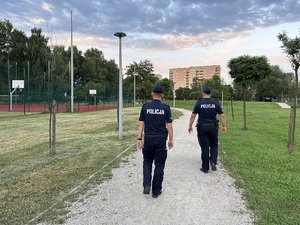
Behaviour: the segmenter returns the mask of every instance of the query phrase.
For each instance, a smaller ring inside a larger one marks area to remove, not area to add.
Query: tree
[[[27,60],[27,56],[26,58],[27,51],[28,39],[25,34],[25,33],[16,29],[14,29],[11,34],[11,45],[12,49],[10,55],[13,60],[17,62],[23,62]]]
[[[13,29],[13,25],[7,20],[1,21],[0,19],[0,54],[8,53],[12,45],[11,34]]]
[[[297,36],[293,39],[289,38],[286,32],[284,30],[283,32],[278,34],[277,39],[282,42],[282,44],[281,48],[288,58],[291,64],[291,66],[294,71],[295,76],[295,81],[294,100],[291,107],[289,124],[288,137],[288,141],[287,146],[289,154],[293,153],[294,147],[294,137],[295,133],[296,117],[297,97],[298,89],[298,71],[300,64],[300,37],[297,37]]]
[[[133,93],[133,86],[134,72],[137,73],[136,80],[136,91],[137,99],[142,99],[144,103],[145,102],[150,99],[151,99],[151,91],[154,85],[158,82],[159,78],[155,77],[153,73],[153,65],[149,60],[146,60],[142,61],[138,62],[140,63],[134,62],[128,66],[127,65],[127,70],[126,74],[127,76],[124,82],[125,90],[130,91]]]
[[[163,94],[165,99],[173,99],[173,84],[172,80],[168,79],[169,78],[165,78],[156,82],[158,83],[156,84],[160,84],[163,88]]]
[[[191,89],[186,87],[184,88],[180,87],[175,91],[176,94],[176,98],[179,100],[190,100],[191,98]]]
[[[10,92],[10,54],[12,46],[11,33],[12,33],[13,25],[7,20],[1,21],[0,19],[0,62],[3,62],[4,66],[6,63],[7,67],[5,70],[0,71],[4,74],[7,74],[7,76],[3,76],[3,82],[0,82],[1,84],[0,89],[2,86],[3,90],[4,88]],[[0,78],[2,77],[1,75]]]
[[[105,69],[103,73],[104,77],[104,86],[105,90],[104,94],[104,98],[108,98],[112,99],[117,98],[118,94],[119,86],[119,70],[118,66],[114,60],[110,60],[108,61],[106,60],[104,65]]]
[[[41,90],[43,81],[43,76],[44,72],[47,72],[48,65],[48,61],[50,61],[52,57],[51,58],[51,53],[50,46],[48,46],[48,42],[49,38],[44,36],[42,33],[42,29],[40,28],[35,28],[31,29],[31,35],[28,39],[27,60],[29,60],[31,64],[31,68],[30,73],[31,73],[30,84],[30,88],[32,91]],[[52,62],[52,66],[54,65]]]
[[[264,79],[257,83],[256,88],[255,99],[261,101],[265,99],[266,97],[270,97],[272,99],[280,99],[283,101],[284,94],[287,97],[289,93],[289,89],[291,89],[290,85],[291,83],[291,78],[290,74],[285,73],[278,67],[280,66],[272,66],[272,71],[270,75]]]
[[[85,59],[83,55],[82,51],[78,50],[77,46],[73,46],[73,63],[74,75],[74,79],[75,83],[77,80],[82,80],[84,72],[83,69],[82,65],[84,64]],[[68,47],[67,51],[66,52],[66,57],[68,63],[70,61],[71,53],[71,47]]]
[[[265,56],[254,56],[244,55],[236,58],[231,58],[227,65],[230,69],[229,73],[234,82],[239,85],[243,88],[243,103],[244,125],[244,129],[247,129],[246,116],[246,94],[248,89],[254,84],[258,82],[263,79],[270,74],[271,70],[268,60]]]
[[[66,96],[64,95],[67,94],[67,90],[71,91],[70,90],[70,86],[69,65],[69,56],[65,50],[65,47],[62,45],[55,45],[57,46],[53,46],[53,48],[51,52],[51,77],[53,82],[52,83],[52,89],[53,93],[55,93],[56,101],[58,97]]]
[[[215,75],[211,78],[213,79],[205,79],[203,82],[203,87],[209,87],[211,90],[212,94],[212,98],[213,98],[216,100],[221,101],[222,99],[222,94],[224,99],[224,95],[225,93],[225,98],[227,99],[229,95],[229,91],[227,87],[228,86],[222,85],[221,79],[219,75]]]
[[[190,95],[192,99],[196,100],[201,98],[201,96],[202,90],[201,92],[202,86],[202,80],[198,79],[200,78],[194,77],[192,81],[191,88],[191,93]]]
[[[104,84],[105,82],[105,77],[108,72],[105,68],[105,66],[106,60],[105,60],[103,52],[97,49],[93,48],[87,50],[84,54],[85,60],[82,66],[83,68],[83,78],[87,83],[91,81]]]

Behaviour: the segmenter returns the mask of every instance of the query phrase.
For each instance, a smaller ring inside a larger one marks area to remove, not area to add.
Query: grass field
[[[39,221],[49,221],[55,223],[64,223],[65,206],[76,199],[81,194],[95,185],[111,177],[111,169],[118,166],[121,160],[126,160],[126,156],[135,150],[139,108],[124,108],[123,139],[119,141],[116,109],[85,113],[57,113],[57,133],[56,154],[50,154],[49,143],[49,114],[43,113],[29,114],[0,112],[0,181],[0,225],[26,224],[34,218],[33,224]],[[96,175],[81,186],[77,191],[70,195],[68,194],[72,189],[93,174]],[[55,207],[38,216],[42,212],[55,203]],[[111,162],[117,156],[127,149],[122,156]]]
[[[237,186],[244,189],[244,195],[248,203],[248,207],[254,211],[257,218],[256,224],[263,225],[300,225],[300,178],[299,174],[300,170],[300,132],[299,125],[296,127],[294,155],[287,154],[287,136],[290,110],[280,108],[276,103],[256,102],[247,102],[247,130],[243,130],[243,119],[242,102],[234,102],[233,106],[234,116],[234,121],[232,117],[230,105],[226,102],[223,107],[227,117],[227,131],[226,135],[220,135],[220,144],[219,149],[221,161],[230,174],[235,178]],[[176,107],[184,107],[191,110],[193,106],[189,106],[190,102],[178,102]],[[300,121],[298,114],[297,125]]]
[[[49,114],[29,114],[0,112],[0,119],[0,210],[0,224],[27,224],[34,218],[33,224],[43,220],[53,223],[64,223],[66,207],[69,203],[76,200],[94,186],[111,177],[111,168],[118,167],[121,160],[126,161],[126,156],[135,150],[136,133],[139,108],[124,108],[124,136],[122,140],[118,139],[117,119],[116,110],[112,110],[84,113],[58,113],[57,118],[57,142],[55,155],[49,154]],[[224,102],[224,111],[227,116],[227,135],[220,135],[220,158],[224,166],[235,179],[238,187],[243,188],[248,207],[254,211],[259,225],[266,224],[300,224],[300,179],[299,175],[300,167],[299,140],[300,129],[296,128],[295,153],[289,156],[286,149],[289,109],[282,109],[275,103],[247,102],[247,122],[248,130],[243,130],[242,102],[234,102],[234,120],[232,120],[231,110],[228,103]],[[195,101],[176,101],[176,107],[192,110]],[[92,174],[96,174],[72,194],[67,194]],[[52,209],[37,217],[42,212],[55,204]],[[174,119],[180,117],[178,112],[173,114]],[[123,152],[122,157],[112,161],[117,156]]]

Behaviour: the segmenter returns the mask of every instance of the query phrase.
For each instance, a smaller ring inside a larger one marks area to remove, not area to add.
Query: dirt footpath
[[[240,225],[253,224],[253,220],[252,213],[247,210],[241,195],[240,191],[235,188],[234,181],[219,164],[217,171],[211,171],[207,174],[200,172],[200,148],[197,141],[196,130],[191,134],[187,132],[190,111],[179,109],[185,114],[173,122],[174,130],[174,149],[169,150],[166,164],[162,195],[155,199],[150,195],[142,195],[142,153],[138,151],[131,155],[128,163],[121,165],[121,167],[113,170],[113,178],[100,185],[94,191],[95,195],[85,198],[84,201],[74,203],[69,209],[68,219],[65,224],[74,225],[79,224],[102,225],[106,224],[127,225],[175,225],[173,224],[198,225],[206,224],[213,225]]]

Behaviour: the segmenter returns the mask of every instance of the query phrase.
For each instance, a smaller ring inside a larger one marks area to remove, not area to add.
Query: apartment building
[[[173,68],[169,69],[169,79],[173,81],[175,84],[175,90],[181,87],[186,87],[190,88],[194,78],[196,77],[200,79],[210,79],[215,75],[221,76],[221,66],[219,65],[210,65],[208,66],[196,66],[185,68]]]

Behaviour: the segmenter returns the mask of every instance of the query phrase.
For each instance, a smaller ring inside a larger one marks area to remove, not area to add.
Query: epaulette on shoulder
[[[167,104],[165,103],[164,103],[163,104],[169,108],[171,107]]]
[[[145,102],[143,105],[143,106],[149,103],[150,102]]]

